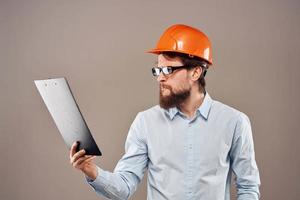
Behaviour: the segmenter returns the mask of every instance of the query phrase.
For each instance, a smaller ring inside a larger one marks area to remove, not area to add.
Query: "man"
[[[103,170],[93,163],[94,157],[85,155],[84,149],[76,153],[76,142],[72,147],[70,153],[70,161],[73,166],[83,172],[86,176],[87,181],[97,193],[110,199],[129,199],[137,188],[138,183],[142,180],[145,170],[148,169],[147,200],[163,200],[167,199],[174,200],[192,199],[199,200],[230,200],[230,188],[232,172],[236,175],[236,181],[238,200],[254,200],[259,199],[259,189],[260,181],[258,169],[255,161],[254,148],[250,123],[246,115],[230,107],[212,99],[205,89],[205,81],[204,77],[208,68],[212,64],[211,45],[206,35],[197,29],[184,25],[173,25],[164,32],[159,41],[156,48],[149,52],[158,54],[158,65],[152,69],[153,75],[157,77],[160,87],[160,104],[138,114],[130,128],[125,145],[125,154],[118,163],[113,173]]]

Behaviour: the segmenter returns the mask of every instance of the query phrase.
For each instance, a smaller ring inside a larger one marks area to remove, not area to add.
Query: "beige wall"
[[[251,118],[257,161],[260,170],[262,183],[261,192],[264,200],[293,200],[300,197],[299,110],[300,36],[300,2],[296,0],[275,1],[257,0],[251,1],[241,0],[219,1],[215,0],[203,1],[118,1],[76,0],[65,1],[0,0],[0,158],[0,200],[7,200],[100,199],[85,182],[82,174],[71,167],[68,158],[68,151],[40,97],[33,83],[34,79],[65,76],[69,81],[79,105],[96,140],[105,155],[96,162],[105,169],[112,170],[123,152],[127,131],[133,119],[138,112],[157,103],[157,85],[150,73],[150,67],[154,65],[156,57],[143,52],[153,47],[163,30],[174,23],[185,23],[199,28],[206,32],[213,44],[214,67],[207,74],[208,91],[212,97],[245,112]],[[145,180],[133,199],[146,199]]]

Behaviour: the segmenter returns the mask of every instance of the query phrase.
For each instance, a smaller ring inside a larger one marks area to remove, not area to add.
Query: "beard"
[[[159,101],[160,107],[165,108],[163,109],[168,109],[173,107],[177,107],[181,104],[190,96],[191,92],[191,88],[184,89],[175,93],[171,87],[167,85],[161,85],[160,88]],[[169,94],[167,95],[163,95],[163,91],[161,90],[169,90]]]

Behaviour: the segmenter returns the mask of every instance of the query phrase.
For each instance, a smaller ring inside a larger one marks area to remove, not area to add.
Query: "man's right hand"
[[[95,163],[93,162],[96,157],[97,156],[85,155],[86,151],[83,149],[77,152],[76,151],[78,145],[77,142],[74,142],[71,148],[70,153],[70,162],[74,168],[75,168],[82,171],[86,176],[93,180],[95,180],[98,174],[97,173],[97,168]]]

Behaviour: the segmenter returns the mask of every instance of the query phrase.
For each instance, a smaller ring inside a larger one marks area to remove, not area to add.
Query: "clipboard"
[[[96,155],[101,156],[102,154],[95,141],[86,123],[77,103],[76,102],[66,78],[62,77],[63,78],[57,78],[41,80],[33,80],[45,104],[57,127],[66,144],[70,150],[73,143],[78,141],[79,143],[77,150],[85,149],[87,155]]]

